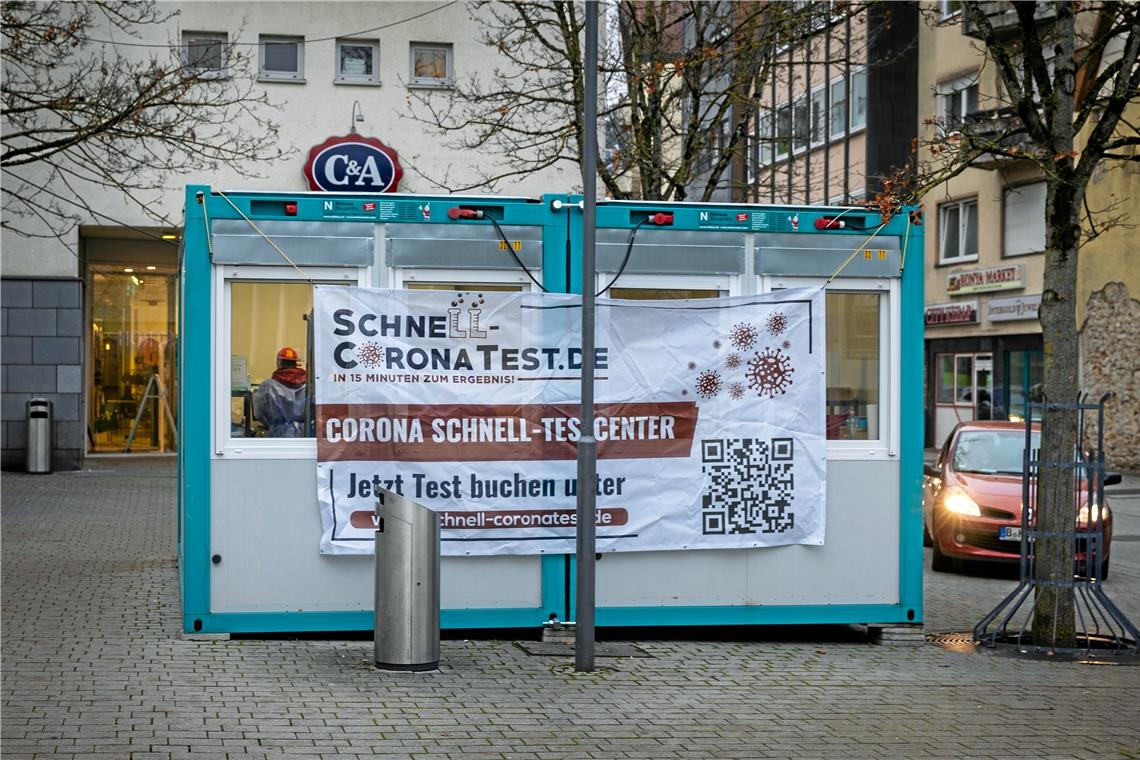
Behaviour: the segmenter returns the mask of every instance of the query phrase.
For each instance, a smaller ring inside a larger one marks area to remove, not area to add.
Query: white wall
[[[475,167],[493,165],[502,159],[494,155],[473,155],[444,149],[440,138],[408,118],[409,91],[400,81],[409,78],[409,41],[452,43],[457,81],[474,72],[486,76],[506,60],[480,44],[477,24],[470,16],[471,6],[463,2],[386,29],[353,34],[420,15],[445,3],[389,2],[160,2],[160,9],[181,11],[167,26],[145,29],[137,41],[116,30],[112,39],[163,45],[180,42],[182,31],[228,32],[230,39],[253,44],[247,49],[256,61],[256,44],[261,33],[306,37],[304,83],[257,82],[281,108],[264,114],[280,123],[284,159],[258,167],[259,179],[242,178],[237,171],[191,172],[160,179],[166,190],[159,195],[162,215],[174,225],[181,224],[183,186],[202,182],[223,190],[307,190],[302,170],[309,148],[331,136],[348,134],[354,99],[359,101],[366,120],[355,125],[361,134],[378,138],[398,152],[405,172],[399,191],[417,193],[445,192],[429,180],[450,174],[452,187],[476,177]],[[3,230],[0,272],[5,276],[78,277],[78,232],[64,240],[24,238]],[[380,40],[380,86],[333,84],[336,36]],[[573,166],[512,182],[497,192],[517,196],[536,196],[544,192],[570,192],[580,189],[580,176]],[[114,194],[94,190],[88,196],[95,210],[130,226],[153,227],[157,223]],[[81,223],[118,227],[115,222],[95,216]],[[122,52],[141,55],[154,51],[144,47],[119,47]]]

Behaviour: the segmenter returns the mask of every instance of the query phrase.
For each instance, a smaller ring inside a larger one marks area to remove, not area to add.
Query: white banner
[[[323,525],[322,554],[364,554],[373,552],[375,488],[388,488],[440,512],[444,555],[573,553],[575,549],[577,446],[580,429],[581,297],[533,293],[412,291],[316,286],[314,299],[319,501]],[[823,543],[825,518],[824,316],[822,291],[813,288],[734,298],[669,301],[597,301],[594,432],[598,442],[596,525],[599,552],[748,547]]]

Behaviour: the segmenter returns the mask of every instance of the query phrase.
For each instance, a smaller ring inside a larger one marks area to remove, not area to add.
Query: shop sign
[[[353,134],[341,137],[332,137],[311,149],[303,170],[310,190],[330,192],[344,191],[381,193],[395,192],[402,177],[402,171],[397,152],[375,138]]]
[[[314,289],[318,500],[322,523],[322,554],[368,554],[374,550],[376,489],[391,490],[439,512],[443,555],[566,554],[575,550],[577,446],[582,428],[579,401],[582,365],[580,295],[384,290],[316,285]],[[597,480],[582,487],[595,488],[598,552],[698,549],[740,549],[792,544],[823,545],[826,520],[826,458],[822,290],[814,287],[712,301],[598,302],[594,436],[597,441]],[[662,325],[668,325],[668,346],[661,342]]]
[[[1035,295],[1023,296],[1010,298],[992,299],[987,304],[987,318],[991,322],[1037,319],[1041,297],[1040,293]]]
[[[924,311],[924,325],[929,326],[936,326],[978,323],[978,301],[966,301],[956,303],[931,305],[926,307]]]
[[[948,276],[947,289],[947,294],[961,294],[1016,289],[1024,287],[1023,276],[1023,265],[1012,265],[954,273]]]

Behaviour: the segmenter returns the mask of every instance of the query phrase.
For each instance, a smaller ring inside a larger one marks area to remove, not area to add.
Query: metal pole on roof
[[[578,444],[577,485],[575,644],[575,670],[593,672],[595,648],[595,552],[596,542],[595,519],[596,442],[594,435],[595,307],[595,228],[597,140],[597,104],[598,0],[587,0],[585,7],[583,142],[582,172],[583,176],[583,244],[582,313],[581,437]]]

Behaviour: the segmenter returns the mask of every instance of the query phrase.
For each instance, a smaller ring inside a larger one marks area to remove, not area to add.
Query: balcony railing
[[[996,152],[986,152],[972,162],[973,167],[987,169],[996,169],[1002,166],[1007,166],[1010,162],[1019,160],[1019,155],[1011,156],[1002,152],[1013,148],[1017,154],[1027,154],[1032,148],[1032,143],[1027,134],[1021,130],[1022,120],[1011,107],[1004,107],[973,112],[966,115],[962,124],[962,131],[966,132],[978,142],[992,142]]]
[[[999,38],[1011,36],[1018,34],[1021,28],[1017,13],[1012,3],[1005,0],[992,0],[980,4],[983,11]],[[1035,22],[1039,25],[1055,18],[1056,14],[1056,8],[1054,2],[1041,2],[1036,4],[1034,15]],[[983,35],[976,25],[972,23],[968,15],[963,12],[962,21],[962,35],[982,40]]]

